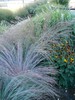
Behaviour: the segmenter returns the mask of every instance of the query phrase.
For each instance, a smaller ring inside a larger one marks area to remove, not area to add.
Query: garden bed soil
[[[60,96],[61,97],[57,99],[60,100],[75,100],[75,87],[73,88],[66,89],[62,90],[64,89],[60,90],[62,91]]]

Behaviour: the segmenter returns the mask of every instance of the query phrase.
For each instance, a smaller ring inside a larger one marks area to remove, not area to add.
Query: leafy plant
[[[75,83],[75,76],[74,78],[75,72],[75,52],[74,45],[75,47],[74,41],[75,37],[71,34],[73,33],[71,32],[69,37],[68,38],[66,37],[61,37],[60,40],[61,42],[58,44],[52,44],[52,48],[56,51],[52,56],[52,61],[55,63],[56,67],[59,71],[58,82],[59,86],[66,88],[73,87],[74,87]],[[65,35],[69,35],[68,32],[65,32]],[[72,28],[72,26],[69,27]]]
[[[59,10],[55,10],[52,12],[51,13],[50,19],[48,24],[50,25],[48,26],[52,26],[58,23],[59,22],[69,21],[72,20],[72,16],[70,12],[65,10],[61,10],[57,9]]]

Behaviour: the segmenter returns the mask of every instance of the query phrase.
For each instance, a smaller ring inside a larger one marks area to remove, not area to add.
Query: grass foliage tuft
[[[0,81],[0,88],[1,100],[31,100],[35,98],[36,100],[40,100],[48,95],[50,99],[50,97],[54,97],[53,98],[57,95],[56,92],[56,91],[53,85],[56,83],[53,77],[51,77],[52,74],[53,76],[57,73],[56,72],[52,67],[46,66],[44,66],[40,63],[43,61],[49,58],[47,52],[39,48],[42,45],[36,44],[29,49],[28,53],[25,53],[25,49],[23,44],[20,42],[16,43],[18,44],[13,44],[13,42],[11,46],[11,44],[6,42],[5,46],[4,44],[0,45]],[[42,50],[41,51],[40,51],[38,50]]]

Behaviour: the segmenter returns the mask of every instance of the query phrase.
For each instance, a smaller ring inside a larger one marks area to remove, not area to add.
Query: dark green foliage
[[[0,9],[0,22],[3,20],[10,22],[16,19],[15,18],[15,17],[13,13],[9,10],[4,9]]]
[[[54,2],[58,4],[65,5],[65,6],[68,5],[69,1],[70,0],[51,0]]]
[[[59,2],[57,3],[64,5],[68,5],[69,1],[70,0],[59,0]]]

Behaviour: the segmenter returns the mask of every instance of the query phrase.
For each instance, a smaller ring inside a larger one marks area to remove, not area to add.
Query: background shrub
[[[28,10],[25,6],[24,8],[19,9],[17,13],[16,11],[16,16],[22,17],[23,18],[27,18],[28,14]]]
[[[9,22],[13,21],[14,19],[15,21],[15,17],[13,13],[9,10],[4,9],[0,9],[0,22],[3,20],[5,20]]]
[[[24,7],[18,10],[18,13],[17,11],[16,16],[22,17],[23,18],[27,18],[28,16],[31,17],[35,15],[36,14],[35,10],[36,6],[35,4],[31,4],[31,5]]]
[[[44,9],[46,12],[47,8],[46,9],[47,5],[47,1],[46,0],[42,0],[40,1],[36,1],[36,2],[29,5],[27,5],[27,6],[22,8],[17,11],[16,15],[22,17],[23,18],[27,18],[29,16],[30,17],[34,16],[39,13],[41,13]],[[45,6],[45,4],[46,4],[46,5]]]
[[[53,0],[51,1],[57,4],[66,5],[64,6],[68,5],[69,1],[70,0]]]

